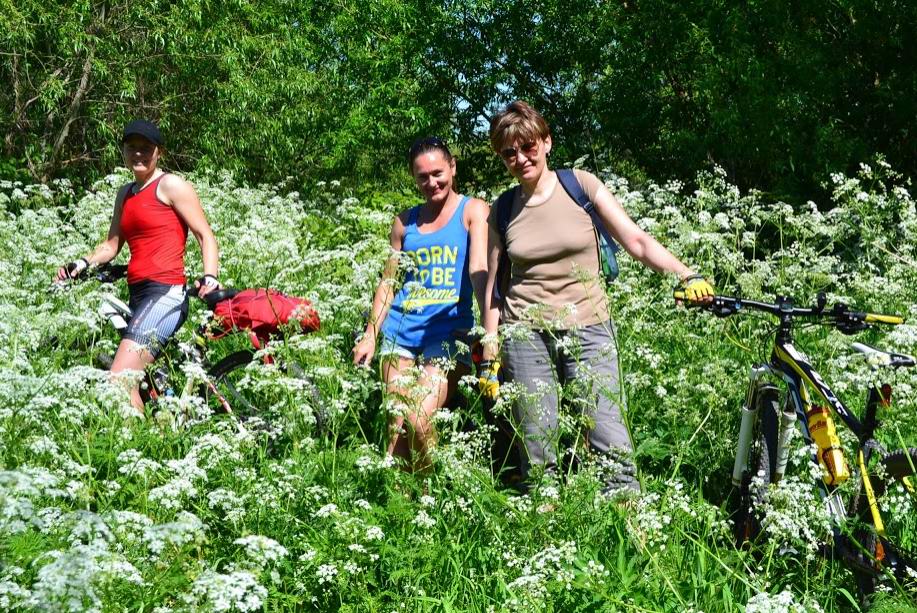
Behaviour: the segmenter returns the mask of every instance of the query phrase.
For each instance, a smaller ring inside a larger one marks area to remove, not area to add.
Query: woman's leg
[[[587,433],[587,440],[590,447],[612,460],[615,466],[612,474],[608,476],[608,490],[626,488],[640,491],[635,469],[630,456],[634,449],[628,428],[623,419],[623,410],[626,405],[615,341],[613,323],[608,322],[578,329],[576,346],[569,352],[564,351],[561,356],[566,378],[575,391],[572,395],[578,406],[594,425]]]
[[[423,373],[418,382],[419,387],[427,392],[421,400],[418,409],[409,413],[406,417],[409,426],[408,439],[414,460],[413,471],[424,472],[431,468],[431,452],[437,441],[437,435],[433,419],[436,412],[447,404],[457,388],[459,379],[470,371],[467,366],[460,364],[447,374],[438,365],[427,361],[423,366]]]
[[[548,335],[531,330],[526,339],[506,339],[503,348],[504,371],[507,382],[519,383],[525,390],[514,402],[513,411],[516,422],[522,431],[521,472],[523,479],[527,479],[532,466],[542,466],[547,470],[556,467],[558,427],[558,383],[553,360],[553,343]]]
[[[430,468],[430,453],[437,440],[433,417],[440,408],[446,405],[456,390],[461,377],[470,372],[469,366],[460,363],[448,373],[444,371],[437,360],[425,361],[415,381],[399,381],[414,365],[413,361],[399,357],[397,363],[393,358],[388,364],[384,374],[389,387],[389,393],[400,400],[399,414],[390,421],[390,440],[388,453],[406,459],[412,471],[424,471]]]
[[[111,374],[116,375],[125,371],[143,371],[148,365],[154,361],[154,356],[144,346],[130,339],[123,339],[120,343],[111,367]],[[130,394],[131,403],[136,412],[142,417],[144,416],[144,405],[139,392],[139,381],[133,380],[129,385],[128,390]]]
[[[410,386],[408,382],[410,370],[414,367],[414,360],[409,358],[396,355],[382,356],[382,369],[383,379],[386,384],[386,391],[391,399],[392,412],[389,416],[388,423],[388,434],[389,440],[387,453],[404,459],[409,463],[411,459],[411,447],[409,439],[403,427],[405,416],[412,411],[412,398]]]
[[[147,281],[131,287],[131,297],[130,304],[133,314],[118,349],[111,367],[111,372],[115,374],[128,370],[142,370],[155,360],[156,356],[185,321],[188,311],[188,299],[184,285],[168,285]],[[137,382],[130,387],[131,403],[140,415],[145,413]]]

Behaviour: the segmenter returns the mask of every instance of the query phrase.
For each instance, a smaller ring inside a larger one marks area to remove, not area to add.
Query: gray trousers
[[[625,457],[634,449],[622,416],[622,408],[625,404],[612,323],[610,321],[574,330],[530,331],[526,338],[507,339],[503,346],[504,373],[506,381],[519,383],[525,390],[514,402],[513,412],[522,436],[522,475],[527,478],[531,466],[539,465],[549,470],[556,466],[558,451],[558,410],[561,386],[565,386],[565,398],[585,415],[592,426],[587,432],[589,446],[600,452]],[[633,466],[629,459],[623,459],[627,467],[617,480],[625,487],[635,487]]]

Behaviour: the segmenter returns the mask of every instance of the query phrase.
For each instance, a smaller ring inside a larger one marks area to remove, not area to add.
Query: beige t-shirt
[[[609,317],[604,281],[601,274],[596,231],[590,217],[567,193],[558,180],[553,191],[546,200],[533,206],[521,203],[521,189],[516,190],[503,247],[513,266],[501,313],[502,322],[528,321],[536,328],[566,329],[575,326],[580,327],[605,322]],[[592,202],[601,184],[600,179],[585,171],[575,170],[575,175]],[[497,228],[497,208],[495,204],[491,208],[489,223]]]

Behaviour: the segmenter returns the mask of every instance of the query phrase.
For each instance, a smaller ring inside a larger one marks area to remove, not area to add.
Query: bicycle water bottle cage
[[[107,294],[102,297],[102,302],[98,309],[98,313],[104,318],[109,320],[112,325],[117,331],[121,332],[126,329],[132,316],[132,312],[129,306],[119,299],[112,295]]]

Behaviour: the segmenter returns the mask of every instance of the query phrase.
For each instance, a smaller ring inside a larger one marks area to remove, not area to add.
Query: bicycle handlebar
[[[103,264],[91,272],[91,277],[96,280],[102,283],[113,283],[127,276],[127,265],[123,265]]]
[[[792,298],[784,296],[777,296],[775,304],[729,296],[714,296],[709,302],[688,304],[711,311],[717,317],[729,317],[745,309],[764,312],[779,317],[782,321],[798,317],[830,320],[842,332],[850,334],[866,329],[872,324],[878,323],[890,325],[899,325],[905,322],[904,317],[851,310],[843,303],[836,303],[831,309],[825,310],[826,303],[824,294],[819,294],[816,305],[811,308],[800,308],[795,306]],[[676,289],[674,295],[677,300],[685,300],[685,292]]]
[[[127,276],[127,265],[106,263],[100,265],[93,269],[84,272],[83,279],[93,279],[101,283],[113,283]],[[237,294],[239,290],[229,288],[225,288],[210,292],[205,297],[200,297],[197,292],[197,288],[192,284],[186,285],[186,291],[205,302],[209,308],[213,309],[218,302],[231,298]],[[71,277],[71,280],[79,280],[79,277]],[[67,272],[72,272],[69,267]]]

